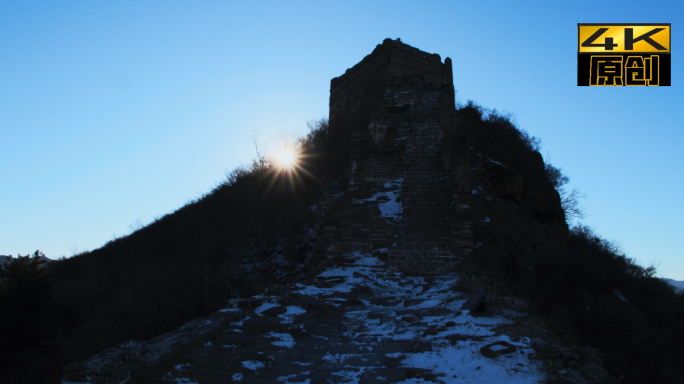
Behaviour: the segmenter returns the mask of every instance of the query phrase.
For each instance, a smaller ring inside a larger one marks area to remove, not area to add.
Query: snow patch
[[[404,179],[402,178],[384,183],[383,187],[388,188],[395,187],[394,190],[386,192],[378,192],[372,197],[364,201],[377,201],[379,197],[385,196],[389,199],[378,204],[378,208],[380,209],[382,217],[389,218],[398,218],[403,211],[402,203],[398,199],[401,193],[401,186]]]
[[[178,384],[198,384],[198,383],[186,378],[174,378],[173,381]]]
[[[260,313],[268,309],[279,306],[279,303],[273,301],[271,302],[264,302],[258,307],[253,311],[259,315],[260,316],[264,316]]]
[[[293,338],[290,334],[284,333],[276,333],[272,332],[270,333],[265,335],[266,337],[279,339],[279,341],[275,341],[270,344],[272,344],[280,347],[291,348],[295,345],[295,342]]]
[[[433,346],[432,351],[409,354],[403,354],[407,357],[401,361],[401,366],[427,369],[437,374],[444,374],[439,378],[445,383],[480,383],[502,382],[514,384],[529,384],[541,382],[544,376],[538,364],[529,360],[527,354],[517,351],[511,354],[503,355],[493,359],[484,357],[480,352],[481,347],[491,342],[491,340],[479,342],[459,343],[455,346]],[[407,380],[400,383],[411,383],[418,382]]]
[[[287,306],[286,309],[286,313],[277,316],[284,320],[281,322],[284,324],[289,324],[293,323],[294,316],[306,313],[306,310],[300,307],[296,306]]]
[[[248,360],[246,361],[242,361],[241,363],[242,367],[252,370],[257,370],[266,366],[260,361],[252,360]]]
[[[222,313],[231,312],[233,311],[238,312],[242,310],[238,308],[237,308],[224,308],[217,311],[217,312]]]

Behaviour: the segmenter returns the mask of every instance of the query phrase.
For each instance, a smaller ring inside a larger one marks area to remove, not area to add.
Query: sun
[[[295,169],[298,163],[299,159],[299,155],[298,151],[293,148],[283,147],[276,152],[275,157],[275,161],[276,165],[280,170],[284,170],[291,171]]]
[[[281,191],[287,190],[291,192],[296,192],[301,187],[305,186],[304,177],[314,177],[307,169],[307,159],[309,156],[297,141],[292,140],[288,141],[282,140],[280,145],[272,147],[273,149],[267,157],[268,165],[267,175],[269,180],[267,192],[274,188]]]

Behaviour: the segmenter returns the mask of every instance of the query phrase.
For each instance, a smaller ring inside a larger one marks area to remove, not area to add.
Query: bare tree
[[[565,213],[566,221],[569,222],[575,219],[583,219],[585,215],[580,203],[580,199],[586,199],[586,195],[581,193],[578,188],[573,188],[569,193],[565,186],[569,181],[569,176],[563,175],[561,169],[555,167],[549,163],[545,164],[546,177],[552,185],[558,192],[561,198],[561,207]]]
[[[585,215],[579,201],[581,199],[586,199],[586,195],[580,193],[579,189],[574,188],[568,193],[566,189],[562,188],[559,192],[561,196],[561,206],[565,212],[566,220],[569,221],[573,219],[583,219]]]
[[[258,145],[258,144],[256,132],[254,131],[253,131],[251,136],[249,136],[252,141],[254,145],[257,157],[257,160],[255,160],[255,164],[260,168],[264,168],[265,161],[262,150],[261,152]]]
[[[129,230],[130,228],[131,233],[135,232],[143,228],[144,228],[144,224],[141,219],[136,219],[133,223],[129,225]]]

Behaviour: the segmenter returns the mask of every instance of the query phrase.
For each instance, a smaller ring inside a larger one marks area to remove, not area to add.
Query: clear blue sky
[[[385,37],[396,38],[419,49],[452,58],[457,99],[513,113],[520,127],[543,139],[542,154],[571,178],[571,185],[587,193],[585,223],[602,236],[616,241],[628,255],[646,266],[655,261],[662,276],[684,281],[684,255],[680,238],[684,232],[683,180],[684,102],[681,43],[684,17],[683,1],[514,1],[475,2],[467,1],[347,1],[343,2],[133,1],[0,1],[0,254],[25,254],[39,249],[52,258],[98,248],[115,236],[123,236],[137,219],[147,223],[210,190],[229,171],[256,156],[248,135],[254,130],[264,144],[281,132],[305,133],[307,121],[327,116],[330,79],[340,75],[372,51]],[[672,22],[672,86],[666,88],[576,87],[577,22]]]

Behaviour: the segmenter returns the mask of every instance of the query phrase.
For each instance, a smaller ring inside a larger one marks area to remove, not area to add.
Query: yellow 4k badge
[[[578,86],[669,86],[670,82],[671,24],[605,24],[578,24]]]

